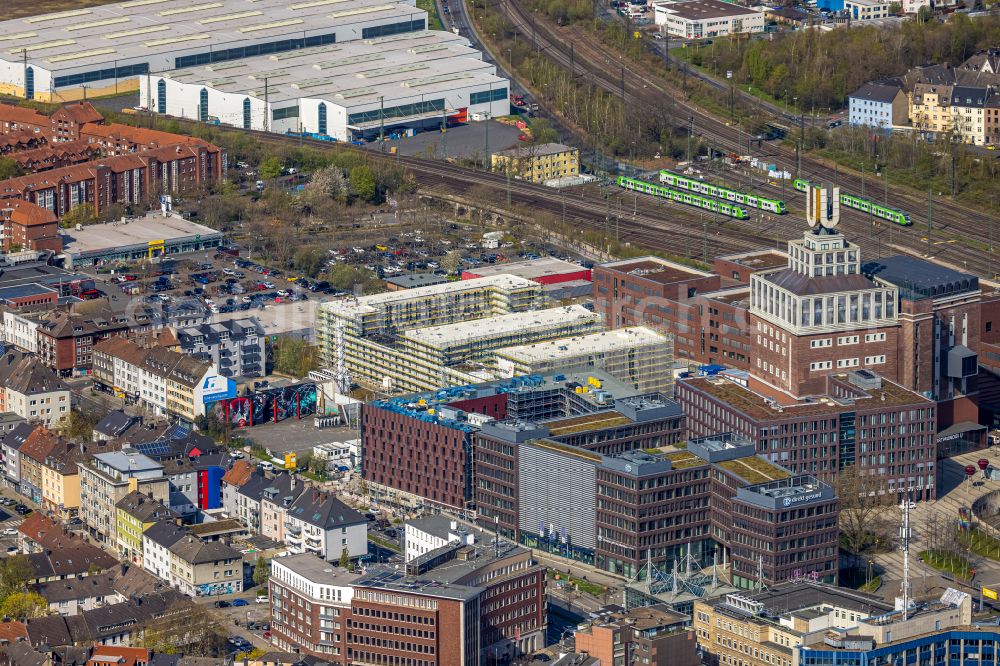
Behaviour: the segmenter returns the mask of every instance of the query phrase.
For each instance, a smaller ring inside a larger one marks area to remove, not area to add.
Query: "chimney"
[[[297,478],[295,474],[293,472],[290,476],[290,490],[295,490],[297,482]]]

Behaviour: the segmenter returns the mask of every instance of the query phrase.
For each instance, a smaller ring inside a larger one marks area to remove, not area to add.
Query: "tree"
[[[153,619],[144,627],[142,644],[153,651],[168,654],[182,654],[190,656],[214,656],[224,649],[227,637],[225,632],[205,607],[186,599],[177,602],[162,615]]]
[[[932,12],[929,6],[923,5],[918,9],[917,14],[917,22],[923,24],[927,23],[930,19],[932,15]]]
[[[33,570],[25,555],[20,554],[0,559],[0,599],[4,599],[13,594],[25,591],[27,584],[33,577]]]
[[[256,586],[265,585],[269,578],[270,569],[268,564],[262,555],[259,555],[256,561],[253,573],[253,580]]]
[[[456,272],[461,264],[461,254],[455,250],[449,252],[441,259],[440,264],[441,268],[450,274]]]
[[[272,345],[273,370],[277,372],[295,377],[304,377],[312,370],[318,369],[319,365],[318,351],[316,347],[307,343],[303,339],[293,338],[281,338]]]
[[[328,255],[321,247],[314,245],[306,245],[296,250],[292,258],[292,265],[299,271],[309,277],[315,277],[323,268],[327,259]]]
[[[350,557],[347,549],[345,547],[342,551],[339,562],[339,567],[346,569],[350,566]]]
[[[63,417],[58,424],[58,430],[65,437],[72,440],[81,440],[90,441],[93,436],[93,429],[101,419],[100,414],[94,411],[77,408],[72,408],[67,416]]]
[[[63,227],[72,228],[79,224],[84,225],[92,223],[97,219],[93,205],[86,203],[82,203],[73,207],[62,216],[61,223]]]
[[[314,172],[310,182],[305,188],[304,193],[314,193],[334,199],[344,200],[350,193],[350,184],[342,169],[334,164]]]
[[[0,157],[0,180],[3,180],[23,175],[24,171],[20,168],[15,160],[9,157],[5,156]]]
[[[269,180],[274,179],[282,175],[284,168],[280,159],[274,155],[270,155],[261,162],[259,169],[260,177],[265,180]]]
[[[892,499],[886,491],[883,477],[869,474],[859,469],[858,465],[850,465],[839,472],[835,485],[840,502],[839,523],[842,548],[856,558],[891,538],[891,527],[884,521],[892,503]]]
[[[889,6],[889,14],[894,16],[901,14],[902,7],[899,2],[892,2]]]
[[[46,615],[48,610],[48,601],[37,592],[15,592],[4,599],[0,606],[0,615],[23,621],[27,619]]]
[[[371,168],[366,165],[359,165],[350,171],[350,180],[352,189],[355,195],[361,199],[366,201],[373,202],[377,200],[378,194],[377,181],[374,173]]]

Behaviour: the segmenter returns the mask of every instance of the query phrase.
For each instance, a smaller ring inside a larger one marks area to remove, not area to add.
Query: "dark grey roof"
[[[167,507],[160,501],[137,490],[127,494],[116,504],[116,508],[144,523],[162,520],[172,521],[179,517],[177,513]]]
[[[181,659],[181,655],[177,654],[171,654],[157,653],[150,658],[147,663],[147,666],[178,666],[179,660]]]
[[[169,549],[172,553],[186,562],[196,564],[226,560],[240,559],[241,554],[221,541],[204,541],[194,536],[189,535],[174,543]]]
[[[442,284],[448,281],[445,276],[434,275],[433,273],[409,273],[394,276],[386,277],[384,281],[388,284],[394,285],[404,289]]]
[[[188,530],[170,521],[164,521],[155,524],[148,528],[143,534],[143,538],[148,538],[155,543],[165,548],[169,548],[189,534]]]
[[[13,449],[18,451],[27,438],[35,429],[35,424],[25,422],[16,426],[4,436],[3,444]]]
[[[864,85],[850,96],[853,99],[859,99],[873,101],[881,103],[891,103],[895,98],[897,94],[901,91],[901,87],[879,83],[870,83]]]
[[[29,641],[33,646],[46,645],[50,646],[71,645],[73,642],[65,616],[52,615],[43,617],[29,619],[25,622]]]
[[[68,386],[62,382],[54,372],[42,363],[40,359],[33,355],[26,354],[16,350],[9,350],[0,357],[0,383],[7,388],[26,395],[56,391],[69,391]]]
[[[954,86],[952,90],[951,100],[953,106],[978,107],[984,107],[990,94],[990,89],[985,87]]]
[[[904,298],[934,298],[979,290],[978,277],[911,256],[893,256],[866,263],[862,267],[862,273],[878,281],[896,286]]]
[[[116,594],[114,583],[115,572],[106,572],[100,574],[41,583],[36,586],[36,590],[50,603],[55,603],[74,600],[83,600],[95,597],[108,597]]]
[[[110,411],[98,424],[94,426],[93,430],[109,437],[118,437],[122,435],[130,428],[138,423],[139,419],[135,417],[127,415],[121,411]]]
[[[863,275],[839,275],[833,276],[811,277],[790,269],[786,269],[764,276],[763,279],[794,294],[801,296],[850,291],[857,291],[872,288],[873,284],[870,279]]]
[[[128,563],[124,563],[115,570],[116,576],[114,582],[115,590],[124,597],[140,596],[169,589],[167,582],[146,571],[140,566]]]
[[[326,530],[367,522],[365,517],[341,501],[333,494],[311,488],[299,496],[292,505],[288,512],[289,516]]]
[[[0,653],[11,666],[45,666],[48,662],[48,655],[36,650],[32,644],[27,641],[15,641],[0,648]]]

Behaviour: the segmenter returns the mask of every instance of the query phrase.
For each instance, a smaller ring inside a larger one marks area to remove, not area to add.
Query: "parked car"
[[[264,604],[269,603],[269,597],[267,596],[257,596],[256,599],[256,603],[260,604]]]
[[[275,288],[275,284],[269,281],[266,281],[262,283],[266,289],[273,289]]]
[[[223,600],[219,600],[214,603],[214,607],[217,608],[225,608],[230,607],[231,604],[227,601]]]
[[[3,530],[3,536],[17,536],[18,532],[16,529],[12,528],[7,528]]]
[[[249,602],[244,599],[236,599],[230,604],[234,607],[241,607],[249,605]]]

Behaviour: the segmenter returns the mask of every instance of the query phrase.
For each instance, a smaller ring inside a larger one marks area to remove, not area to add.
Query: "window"
[[[246,58],[252,56],[283,52],[302,48],[336,43],[336,35],[332,33],[301,38],[293,38],[279,41],[220,50],[175,58],[175,68],[183,68],[197,65]]]
[[[431,112],[432,111],[439,112],[444,110],[444,99],[438,99],[397,106],[355,113],[348,116],[348,125],[357,125],[377,121],[382,117],[386,119],[404,117]]]
[[[251,129],[251,102],[249,98],[245,98],[243,101],[243,129]]]
[[[318,106],[318,133],[322,135],[327,135],[327,108],[325,104],[321,102]]]
[[[363,28],[362,33],[362,39],[368,39],[377,37],[417,31],[421,31],[426,29],[424,18],[413,21],[407,21],[386,25]]]
[[[277,109],[273,109],[272,114],[272,119],[276,121],[279,120],[291,118],[297,118],[299,115],[299,108],[296,106]]]
[[[34,90],[35,86],[34,77],[34,71],[32,66],[28,66],[25,71],[25,98],[29,100],[34,99]]]
[[[156,108],[158,113],[162,114],[166,114],[167,96],[166,83],[164,79],[160,79],[157,84],[157,101]]]
[[[202,122],[207,122],[209,114],[208,107],[208,92],[206,88],[202,88],[200,92],[199,103],[199,120]]]
[[[119,78],[129,78],[149,73],[149,68],[148,63],[140,63],[132,65],[91,71],[67,76],[55,77],[53,81],[53,87],[60,87],[73,86],[91,82]]]
[[[470,93],[470,104],[479,104],[506,99],[508,95],[508,91],[506,87],[503,88]]]

